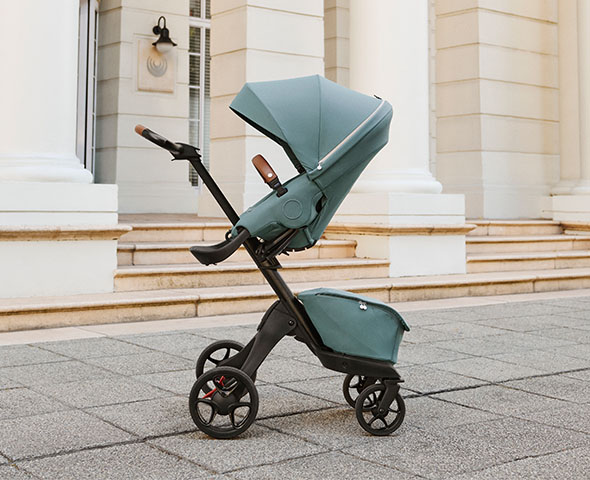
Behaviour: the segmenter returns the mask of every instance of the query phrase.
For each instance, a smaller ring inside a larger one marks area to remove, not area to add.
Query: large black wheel
[[[250,377],[240,370],[232,367],[217,367],[202,374],[192,387],[189,398],[189,408],[191,416],[196,426],[203,432],[212,437],[220,439],[227,439],[235,437],[246,431],[255,420],[259,405],[259,397],[254,383]]]
[[[386,389],[386,385],[379,383],[370,386],[361,392],[357,399],[355,409],[357,419],[360,425],[364,430],[373,435],[382,436],[391,434],[401,426],[405,415],[405,404],[400,394],[397,394],[386,412],[380,412],[378,407]]]
[[[356,405],[356,400],[361,392],[366,388],[371,385],[375,383],[376,379],[369,377],[358,375],[353,375],[349,374],[344,378],[342,389],[344,397],[348,404],[354,409]]]
[[[221,363],[227,360],[239,352],[244,348],[244,345],[239,342],[232,340],[221,340],[212,343],[203,349],[196,362],[195,374],[197,379],[205,372],[213,368],[219,367]]]

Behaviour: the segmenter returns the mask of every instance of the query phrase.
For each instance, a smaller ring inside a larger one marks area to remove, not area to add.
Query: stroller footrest
[[[241,229],[236,237],[231,237],[216,245],[204,246],[194,246],[190,248],[191,254],[201,263],[205,265],[220,263],[228,258],[250,237],[250,235],[247,229]]]

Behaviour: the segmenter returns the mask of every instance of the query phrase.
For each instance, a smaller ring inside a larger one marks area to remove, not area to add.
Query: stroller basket
[[[396,363],[398,351],[404,331],[410,331],[409,327],[397,311],[386,304],[373,299],[354,294],[349,292],[325,288],[319,288],[302,292],[297,296],[303,304],[307,313],[325,345],[337,352],[355,356],[371,358]]]

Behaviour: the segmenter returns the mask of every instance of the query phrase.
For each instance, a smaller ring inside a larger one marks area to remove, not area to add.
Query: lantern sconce
[[[170,39],[168,27],[167,29],[166,24],[166,18],[162,15],[158,20],[157,25],[153,27],[153,32],[155,35],[159,35],[159,37],[156,41],[151,44],[162,54],[164,54],[171,50],[174,46],[178,45]],[[163,20],[163,24],[161,27],[160,25]]]

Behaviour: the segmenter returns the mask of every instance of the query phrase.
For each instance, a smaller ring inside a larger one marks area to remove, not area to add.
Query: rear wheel
[[[196,362],[195,373],[197,380],[204,372],[214,368],[219,367],[222,363],[238,353],[244,348],[244,345],[239,342],[232,340],[221,340],[212,343],[203,349]]]
[[[242,371],[232,367],[218,367],[210,370],[202,374],[192,387],[189,398],[189,408],[191,416],[196,426],[204,433],[214,438],[227,439],[235,437],[247,430],[254,421],[258,412],[259,400],[257,390],[251,378]]]
[[[355,408],[356,400],[361,392],[370,385],[374,384],[376,380],[373,378],[360,375],[353,375],[349,374],[344,378],[342,389],[344,397],[348,404],[353,408]]]

